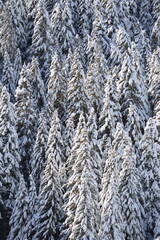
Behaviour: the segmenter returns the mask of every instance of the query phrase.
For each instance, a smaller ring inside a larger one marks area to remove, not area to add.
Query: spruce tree
[[[57,239],[57,235],[59,231],[59,225],[63,218],[62,209],[61,210],[62,204],[62,194],[60,177],[59,170],[59,166],[61,159],[61,150],[58,145],[60,138],[59,134],[60,134],[58,127],[58,121],[57,112],[54,112],[52,126],[49,133],[48,144],[48,149],[46,154],[47,160],[43,174],[40,187],[40,191],[37,204],[37,211],[35,225],[33,230],[34,234],[33,239],[38,239],[42,238],[47,240],[50,239]]]
[[[40,181],[43,170],[45,165],[46,159],[46,152],[48,147],[47,143],[48,139],[49,128],[47,124],[47,120],[45,116],[45,111],[40,112],[39,125],[37,132],[35,144],[33,150],[33,152],[31,156],[31,167],[32,175],[36,185],[37,193],[39,192]]]
[[[118,191],[119,187],[119,172],[117,164],[117,159],[112,154],[112,163],[110,163],[114,166],[113,171],[113,172],[109,173],[111,174],[110,183],[106,185],[106,176],[108,179],[108,171],[104,171],[103,177],[102,180],[102,190],[100,194],[100,198],[101,212],[101,222],[99,236],[100,239],[112,239],[119,240],[119,239],[123,240],[124,238],[124,230],[125,224],[123,220],[122,208],[120,200],[120,195]],[[107,170],[107,168],[104,169]]]
[[[15,78],[13,68],[13,66],[10,60],[10,58],[7,52],[5,52],[4,57],[4,62],[2,76],[2,82],[3,86],[5,86],[7,90],[11,95],[11,101],[14,101],[15,87],[16,89],[15,82]]]
[[[145,205],[144,195],[141,182],[142,178],[139,170],[135,167],[136,165],[136,156],[133,150],[132,146],[126,145],[124,150],[123,157],[122,169],[120,173],[120,182],[119,191],[122,207],[122,211],[124,215],[125,228],[124,229],[124,239],[132,240],[136,239],[139,240],[146,239],[145,226],[145,220],[144,203]]]
[[[74,122],[75,120],[75,126],[76,126],[78,122],[79,116],[82,110],[86,115],[88,111],[88,96],[85,87],[85,77],[83,68],[79,58],[77,50],[76,51],[75,49],[73,62],[71,68],[70,78],[68,82],[67,101],[67,117],[71,117],[69,116],[74,112],[76,112]]]
[[[5,238],[8,233],[8,223],[11,212],[13,206],[13,202],[15,198],[15,195],[17,191],[17,185],[19,181],[20,175],[20,169],[19,165],[21,160],[20,158],[18,144],[18,138],[16,130],[16,125],[15,121],[14,108],[10,101],[10,97],[5,87],[3,87],[1,95],[0,110],[0,161],[1,165],[0,176],[0,189],[1,194],[0,209],[0,213],[1,217],[0,222],[0,232],[2,233],[1,237],[5,239]]]
[[[154,118],[150,118],[147,123],[142,140],[141,145],[142,156],[141,159],[141,165],[140,169],[142,170],[143,176],[143,189],[145,196],[146,203],[145,206],[146,216],[147,228],[148,238],[153,237],[153,233],[155,226],[156,220],[158,219],[159,215],[159,204],[160,194],[159,181],[160,177],[159,170],[159,166],[160,148],[158,142],[159,135],[156,122]]]
[[[29,173],[30,165],[30,160],[35,140],[35,136],[37,127],[36,119],[36,115],[34,107],[33,99],[31,97],[31,88],[29,78],[30,73],[29,71],[29,67],[24,65],[22,69],[20,78],[18,86],[16,90],[16,101],[15,105],[16,121],[18,135],[19,139],[19,143],[22,167],[26,178]]]
[[[15,84],[15,88],[17,88],[19,79],[20,78],[20,74],[22,67],[22,59],[20,49],[18,48],[16,52],[16,53],[13,66],[14,72]]]
[[[37,57],[41,71],[42,75],[42,76],[46,81],[45,77],[45,74],[50,64],[53,50],[53,44],[51,34],[51,26],[49,18],[48,13],[45,7],[44,0],[40,0],[37,5],[36,11],[36,15],[34,21],[34,30],[32,38],[32,42],[31,51],[32,51],[34,56]]]
[[[61,69],[62,68],[60,59],[59,58],[58,53],[57,53],[53,56],[50,68],[50,73],[48,85],[47,99],[48,101],[48,113],[51,119],[54,111],[54,109],[58,109],[59,114],[61,118],[65,116],[66,104],[66,83],[62,72]]]
[[[70,1],[65,1],[62,6],[62,4],[61,2],[56,4],[53,10],[51,18],[52,30],[53,42],[55,46],[57,45],[61,48],[62,52],[64,55],[65,57],[68,53],[69,49],[73,50],[71,51],[73,52],[75,44],[75,30],[73,24],[72,8],[71,5]]]
[[[76,133],[75,140],[72,147],[78,145],[80,146],[75,157],[75,161],[73,162],[72,169],[73,174],[70,177],[67,185],[67,189],[66,196],[67,202],[65,205],[66,214],[67,216],[64,224],[65,228],[61,234],[60,239],[97,239],[97,235],[99,223],[98,212],[99,211],[98,204],[98,187],[96,181],[96,177],[93,168],[93,160],[91,156],[91,150],[90,146],[86,127],[85,120],[81,113],[77,129],[77,133],[80,133],[79,137],[80,139],[80,143],[78,138],[76,138],[77,134]]]
[[[45,89],[43,80],[42,79],[37,58],[33,57],[32,60],[30,68],[30,75],[29,77],[31,88],[32,93],[31,93],[33,100],[35,109],[37,110],[37,114],[39,114],[39,113],[46,103]]]
[[[7,238],[7,240],[13,240],[11,239],[19,240],[23,238],[21,237],[25,235],[25,227],[27,223],[28,211],[28,193],[26,185],[22,174],[20,177],[18,192],[17,192],[12,213],[10,220],[10,232]]]

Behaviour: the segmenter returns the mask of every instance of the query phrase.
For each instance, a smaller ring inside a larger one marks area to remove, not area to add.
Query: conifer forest
[[[160,0],[0,0],[0,240],[160,240]]]

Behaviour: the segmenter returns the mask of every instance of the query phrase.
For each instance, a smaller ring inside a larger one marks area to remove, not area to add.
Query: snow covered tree
[[[91,108],[88,119],[87,124],[88,134],[89,140],[91,147],[91,156],[93,160],[93,168],[95,171],[96,176],[97,174],[97,182],[99,187],[101,186],[102,170],[102,155],[101,146],[99,142],[98,135],[98,129],[96,121],[97,120],[95,110],[94,112],[94,108]]]
[[[53,42],[55,46],[58,45],[59,45],[61,49],[63,54],[66,55],[68,54],[68,50],[71,49],[72,51],[73,52],[75,44],[75,30],[73,24],[72,7],[71,9],[70,1],[66,1],[62,4],[61,2],[56,4],[53,10],[51,18],[52,30]]]
[[[26,10],[27,10],[26,6],[21,6],[26,2],[24,1],[18,0],[9,0],[11,1],[7,1],[6,3],[10,12],[12,20],[14,27],[17,40],[17,44],[19,48],[23,51],[25,51],[27,44],[26,26],[27,24],[27,14]],[[23,1],[23,4],[22,3]]]
[[[123,154],[123,158],[122,169],[120,173],[120,181],[119,192],[121,203],[122,208],[122,212],[124,216],[124,220],[123,220],[125,224],[124,233],[124,239],[133,240],[137,239],[138,240],[146,239],[145,226],[144,195],[141,182],[142,178],[140,172],[136,167],[136,156],[133,150],[132,146],[126,145]]]
[[[37,195],[36,186],[33,178],[31,174],[29,176],[29,183],[28,198],[28,202],[27,200],[28,206],[28,212],[27,217],[26,224],[24,228],[24,239],[31,240],[33,236],[32,235],[32,230],[34,226],[35,219],[34,219],[36,211],[37,211],[37,197],[38,199]]]
[[[108,74],[107,78],[107,82],[105,86],[105,94],[103,102],[103,106],[99,121],[100,121],[100,130],[101,136],[103,140],[103,146],[105,145],[105,141],[107,137],[111,137],[113,140],[113,137],[115,133],[117,122],[122,122],[122,118],[120,110],[121,110],[119,103],[119,98],[116,87],[116,83],[114,78],[112,75]]]
[[[61,70],[62,66],[61,67],[61,62],[59,58],[58,53],[57,53],[53,56],[50,68],[50,73],[48,85],[47,99],[48,101],[48,114],[51,119],[54,111],[54,109],[58,109],[58,112],[61,118],[64,117],[66,108],[65,104],[66,104],[66,82],[64,78],[63,73]]]
[[[142,155],[141,160],[141,165],[140,169],[142,170],[143,178],[143,188],[145,196],[146,204],[145,203],[146,219],[147,225],[148,239],[152,238],[153,237],[153,233],[155,226],[156,220],[158,219],[159,215],[159,210],[160,204],[159,206],[160,198],[160,190],[159,183],[160,179],[159,166],[160,149],[158,141],[159,135],[158,130],[157,132],[156,122],[154,118],[150,118],[147,123],[145,130],[144,135],[142,139],[141,146]]]
[[[23,238],[21,237],[25,235],[25,227],[27,223],[28,209],[28,193],[26,185],[22,174],[20,177],[18,192],[17,192],[12,213],[10,220],[10,232],[7,238],[7,240],[13,240],[11,239],[19,240]]]
[[[93,22],[93,28],[91,34],[91,36],[93,39],[94,40],[98,39],[102,48],[104,54],[106,58],[108,57],[110,52],[109,49],[109,40],[107,35],[106,34],[105,16],[105,12],[100,3],[98,2],[99,3],[95,4],[94,9],[95,14],[95,18]]]
[[[75,120],[75,126],[76,126],[78,122],[79,116],[82,110],[85,113],[83,114],[87,114],[89,106],[88,105],[88,96],[85,87],[85,80],[84,82],[85,77],[83,68],[79,58],[77,50],[75,50],[74,55],[74,59],[71,68],[70,78],[68,82],[67,101],[68,106],[67,107],[67,117],[71,117],[69,116],[73,113],[75,113],[75,117],[74,122]]]
[[[70,117],[68,118],[67,119],[65,124],[66,124],[65,132],[64,136],[65,142],[64,140],[65,148],[65,154],[66,160],[70,154],[72,145],[75,132],[75,125],[74,123],[75,113],[72,113]]]
[[[93,10],[92,1],[90,0],[80,0],[78,6],[77,12],[78,16],[78,19],[77,24],[78,24],[77,28],[79,36],[83,39],[84,43],[88,43],[87,42],[88,37],[86,36],[91,34],[93,19]]]
[[[16,53],[13,66],[14,72],[15,84],[15,88],[17,88],[19,79],[20,78],[20,74],[22,67],[22,59],[20,49],[18,48],[16,52]]]
[[[75,136],[75,141],[72,147],[75,147],[76,143],[80,146],[75,157],[75,161],[72,166],[73,175],[70,176],[67,186],[67,190],[66,194],[67,202],[65,205],[65,209],[67,217],[64,224],[65,228],[61,234],[60,239],[97,239],[98,235],[99,219],[98,214],[99,216],[98,197],[98,188],[96,180],[96,176],[93,167],[93,160],[91,156],[91,148],[89,142],[84,116],[81,113],[80,117],[79,122],[77,129],[77,134],[79,131],[80,135],[79,134],[80,142]]]
[[[100,194],[100,198],[101,212],[101,223],[100,228],[99,237],[101,240],[105,239],[109,239],[120,240],[118,239],[124,240],[124,230],[125,224],[123,220],[122,208],[120,200],[120,195],[118,191],[119,187],[119,172],[117,164],[117,160],[112,154],[112,166],[114,166],[113,170],[110,174],[111,176],[109,186],[107,181],[107,185],[105,184],[106,180],[107,177],[108,179],[108,171],[104,171],[103,177],[102,180],[102,190]],[[109,164],[107,163],[106,167]],[[107,168],[104,169],[107,170]]]
[[[131,44],[131,40],[129,35],[128,35],[126,31],[123,27],[119,26],[116,32],[116,43],[119,48],[120,52],[122,55],[123,56],[127,53],[129,48],[130,48]]]
[[[16,89],[15,82],[15,78],[13,69],[13,65],[11,63],[10,58],[7,52],[5,52],[4,57],[4,62],[2,76],[2,82],[3,86],[5,86],[7,90],[11,95],[11,100],[14,101],[15,87]]]
[[[59,0],[45,0],[46,11],[47,10],[49,14],[50,16],[52,12],[55,5],[58,1]]]
[[[153,13],[153,17],[154,21],[156,21],[160,15],[160,2],[157,0],[151,0],[152,4]]]
[[[139,14],[141,25],[142,23],[142,28],[145,29],[148,34],[150,33],[152,20],[151,9],[151,2],[150,0],[148,1],[149,0],[145,0],[141,2],[140,6],[140,10]]]
[[[31,87],[31,89],[32,93],[31,93],[33,100],[36,111],[37,109],[37,114],[39,113],[46,103],[46,99],[45,92],[44,83],[42,79],[38,63],[37,59],[34,57],[33,56],[30,68],[30,74],[29,79]]]
[[[49,133],[48,143],[47,160],[43,174],[40,187],[40,191],[37,204],[37,213],[35,217],[36,218],[35,225],[33,231],[34,232],[33,239],[37,240],[41,238],[45,240],[52,240],[57,239],[57,235],[59,230],[59,225],[63,218],[62,209],[61,210],[62,204],[62,193],[60,177],[59,170],[59,163],[61,160],[61,149],[58,149],[58,144],[56,144],[60,139],[58,138],[60,133],[58,127],[58,121],[57,112],[54,112],[52,126]]]
[[[29,78],[30,73],[29,71],[29,67],[24,65],[22,69],[20,78],[18,86],[16,90],[16,101],[15,105],[16,121],[17,129],[19,140],[19,147],[20,151],[22,168],[23,168],[25,177],[29,172],[29,168],[31,155],[33,151],[34,141],[35,143],[35,137],[37,126],[37,121],[33,100],[31,97],[31,88]]]
[[[49,128],[47,124],[47,120],[45,116],[45,111],[40,112],[39,125],[37,132],[36,139],[31,158],[31,167],[32,175],[36,185],[37,193],[39,192],[40,180],[41,177],[40,177],[43,171],[45,165],[46,159],[46,153],[48,145],[47,145],[49,130]]]
[[[0,211],[1,218],[0,220],[1,224],[0,225],[0,229],[1,233],[3,232],[2,236],[8,234],[8,223],[11,211],[17,190],[17,185],[19,181],[20,173],[20,168],[19,166],[20,162],[20,158],[18,144],[18,138],[16,130],[14,108],[10,101],[10,97],[5,87],[3,87],[1,95],[0,108],[0,163],[1,167],[0,172],[0,193],[1,191]]]
[[[137,155],[137,159],[140,155],[139,148],[141,137],[142,139],[143,128],[142,130],[140,118],[137,112],[137,110],[133,104],[131,103],[128,109],[127,120],[126,125],[125,123],[125,128],[129,135],[131,139]]]
[[[128,55],[127,54],[124,58],[122,65],[121,70],[119,73],[119,79],[117,83],[117,88],[120,95],[120,103],[122,107],[122,112],[124,123],[126,122],[126,112],[131,102],[134,104],[138,111],[138,115],[140,116],[142,128],[144,127],[146,119],[147,119],[149,113],[149,109],[148,107],[149,105],[147,97],[147,91],[140,71],[136,61]]]
[[[36,11],[36,15],[34,21],[34,30],[32,38],[32,45],[30,50],[32,51],[34,56],[37,57],[39,64],[41,70],[42,76],[44,79],[46,71],[49,66],[51,61],[51,57],[53,52],[53,43],[51,35],[51,24],[49,18],[48,13],[46,9],[44,4],[44,0],[40,0],[37,5]]]
[[[3,7],[1,3],[1,23],[0,28],[1,26],[0,37],[1,41],[0,46],[1,50],[0,51],[3,56],[4,54],[4,52],[7,51],[11,59],[12,59],[15,53],[17,46],[17,40],[14,27],[11,16],[9,9],[7,5],[3,5]]]
[[[153,112],[155,108],[156,110],[157,105],[159,101],[160,96],[159,83],[159,78],[160,70],[158,66],[159,66],[160,62],[160,47],[155,51],[154,51],[150,59],[149,64],[149,93],[151,100],[151,101]]]

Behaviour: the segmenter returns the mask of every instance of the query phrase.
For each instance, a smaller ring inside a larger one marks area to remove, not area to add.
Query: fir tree
[[[71,8],[70,1],[65,1],[64,6],[63,7],[62,3],[58,3],[56,4],[54,9],[53,10],[51,18],[52,30],[53,41],[54,45],[59,45],[61,49],[63,54],[66,55],[68,54],[68,50],[70,49],[73,51],[75,43],[75,30],[73,24],[73,19],[72,12]]]
[[[45,116],[45,111],[40,112],[39,125],[37,132],[36,139],[31,158],[31,165],[32,175],[36,185],[37,192],[39,192],[40,181],[41,175],[43,171],[45,165],[46,159],[46,153],[48,145],[47,144],[48,138],[49,128],[47,124],[47,120]]]
[[[61,161],[60,156],[61,152],[58,152],[58,143],[57,146],[57,150],[55,145],[58,139],[55,139],[60,136],[57,127],[58,121],[57,112],[55,112],[53,118],[53,124],[50,130],[49,134],[48,143],[47,160],[43,174],[40,187],[40,191],[38,199],[38,204],[35,225],[33,230],[34,234],[34,239],[38,239],[42,237],[42,238],[47,240],[50,239],[57,239],[55,234],[58,234],[59,229],[59,225],[62,220],[63,216],[61,206],[62,208],[62,193],[60,180],[59,169],[59,161]]]
[[[7,238],[7,240],[13,240],[11,239],[19,240],[23,238],[21,237],[25,235],[25,227],[27,223],[28,209],[28,193],[24,179],[22,175],[21,174],[19,185],[18,192],[17,192],[12,213],[10,220],[10,232]]]
[[[108,179],[108,172],[104,171],[103,177],[102,180],[102,190],[100,194],[100,198],[101,200],[100,205],[102,206],[101,211],[101,225],[99,235],[100,239],[109,239],[107,240],[115,239],[119,240],[119,239],[123,240],[124,238],[124,229],[125,225],[123,221],[122,207],[121,205],[120,198],[120,194],[118,193],[119,183],[119,173],[116,160],[112,154],[112,161],[111,159],[113,166],[114,166],[113,171],[111,174],[110,183],[108,187],[108,181],[106,187],[106,176]],[[107,167],[104,169],[107,170]],[[108,166],[108,162],[107,165],[105,166]]]
[[[13,69],[13,65],[11,63],[10,58],[7,52],[5,52],[4,57],[3,73],[2,74],[2,82],[3,86],[5,86],[7,90],[11,95],[11,100],[14,101],[15,87],[16,89],[15,83],[15,79]]]
[[[44,0],[40,0],[37,5],[36,11],[36,15],[34,21],[34,30],[32,38],[32,43],[31,50],[33,53],[33,55],[37,57],[41,70],[42,76],[44,79],[46,71],[49,66],[50,63],[53,50],[53,44],[51,34],[51,26],[47,10],[46,9],[44,4]]]
[[[122,169],[120,173],[120,181],[119,192],[122,205],[122,211],[124,215],[125,228],[124,231],[124,238],[127,239],[133,240],[135,239],[139,240],[146,239],[145,230],[145,224],[144,219],[145,221],[144,202],[144,195],[142,190],[141,179],[141,175],[139,170],[135,167],[136,161],[136,157],[134,152],[132,146],[126,145],[123,155],[123,160]]]
[[[68,118],[73,112],[76,112],[74,122],[75,120],[75,127],[77,123],[79,116],[82,110],[85,114],[88,112],[88,96],[84,86],[85,82],[84,81],[85,77],[83,68],[78,55],[78,53],[75,49],[74,55],[74,59],[71,68],[70,78],[68,82],[68,90],[67,94],[68,100],[67,98],[68,103],[67,110],[67,114]]]
[[[31,88],[32,93],[31,93],[33,100],[35,109],[37,110],[37,114],[41,111],[42,107],[46,104],[46,99],[45,92],[44,83],[42,79],[38,63],[37,59],[34,57],[33,56],[30,68],[30,75],[29,77]]]
[[[29,71],[28,66],[23,66],[18,86],[16,90],[16,101],[15,105],[17,132],[18,132],[21,161],[22,167],[25,173],[25,177],[29,172],[29,168],[31,155],[33,150],[33,146],[35,141],[35,136],[37,127],[36,118],[36,113],[35,113],[33,100],[31,97],[31,88],[29,80],[29,76],[30,72]]]
[[[141,168],[143,175],[143,185],[146,203],[145,206],[146,216],[147,226],[148,238],[153,237],[153,231],[155,227],[155,223],[159,215],[159,204],[160,194],[159,181],[160,177],[159,170],[159,162],[160,150],[158,142],[158,132],[156,127],[156,123],[155,119],[150,118],[147,123],[145,130],[144,135],[142,139],[141,146],[142,155],[141,160]]]
[[[51,119],[54,109],[58,109],[59,115],[62,117],[64,117],[66,108],[65,103],[66,105],[66,83],[63,74],[61,70],[61,63],[59,57],[57,52],[53,57],[52,60],[50,68],[50,75],[48,85],[48,93],[47,91],[48,97],[48,113]]]
[[[18,48],[16,53],[13,66],[14,72],[15,84],[15,88],[17,88],[19,79],[20,78],[20,74],[22,67],[22,59],[20,49]]]
[[[64,237],[68,236],[67,240],[68,239],[97,239],[98,225],[99,224],[98,217],[98,187],[96,182],[96,178],[95,174],[93,170],[93,160],[91,156],[91,151],[89,141],[87,134],[86,126],[84,116],[80,115],[79,123],[77,128],[77,132],[81,133],[79,137],[81,142],[75,136],[75,140],[73,148],[77,143],[80,147],[76,155],[75,161],[72,166],[73,175],[70,176],[69,181],[67,185],[67,189],[66,196],[68,200],[65,208],[67,216],[64,224],[66,228],[62,233],[60,239],[67,239]]]
[[[3,87],[1,95],[0,110],[0,161],[1,165],[0,178],[0,189],[1,194],[0,211],[1,219],[0,230],[2,234],[1,237],[5,239],[6,235],[8,232],[8,223],[11,212],[13,206],[13,202],[15,198],[15,195],[17,191],[17,185],[19,180],[20,174],[19,163],[20,165],[20,158],[18,144],[18,138],[16,130],[14,108],[10,101],[10,97],[5,87]]]

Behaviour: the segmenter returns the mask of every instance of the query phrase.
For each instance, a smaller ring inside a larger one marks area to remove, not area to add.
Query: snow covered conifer
[[[68,106],[67,107],[67,116],[69,117],[73,112],[75,113],[75,117],[74,122],[75,120],[75,126],[76,126],[78,122],[79,116],[82,110],[83,111],[85,115],[88,111],[88,96],[85,87],[85,77],[83,68],[78,55],[78,51],[76,49],[74,53],[74,59],[71,68],[70,78],[68,82],[68,88],[67,97],[68,97],[67,101]]]
[[[41,175],[43,171],[45,165],[46,159],[47,144],[48,138],[49,128],[47,124],[47,120],[45,116],[45,111],[40,112],[39,125],[37,132],[36,139],[31,158],[31,167],[32,175],[36,185],[37,192],[39,192],[40,181]]]
[[[62,6],[62,4],[61,2],[56,4],[53,10],[51,18],[52,30],[53,42],[56,47],[57,43],[60,47],[65,57],[68,53],[69,49],[73,50],[71,51],[73,52],[75,44],[75,30],[73,25],[73,21],[72,10],[70,1],[65,1]]]
[[[33,51],[33,55],[36,57],[37,57],[41,71],[43,79],[44,77],[48,67],[49,67],[51,61],[51,57],[53,52],[53,44],[51,34],[51,26],[49,18],[48,13],[45,7],[44,0],[40,0],[37,5],[36,11],[36,15],[34,21],[34,30],[32,38],[32,42],[31,51]]]
[[[96,180],[96,176],[94,170],[93,164],[93,160],[91,156],[91,148],[89,142],[84,116],[81,113],[80,117],[76,135],[75,136],[75,140],[72,148],[75,148],[76,142],[80,140],[76,139],[78,131],[81,134],[78,136],[81,140],[79,143],[79,148],[76,152],[75,161],[73,162],[72,169],[73,174],[70,177],[67,186],[67,190],[66,194],[67,202],[65,205],[66,214],[67,216],[64,224],[65,228],[61,234],[60,239],[66,239],[65,237],[69,236],[67,239],[97,239],[97,236],[99,224],[99,220],[98,213],[99,215],[98,198],[98,188]]]
[[[19,79],[20,78],[20,74],[22,67],[22,59],[20,49],[18,48],[16,52],[16,53],[13,66],[14,72],[15,84],[15,88],[17,88]]]
[[[105,86],[105,95],[103,101],[103,105],[102,110],[99,121],[100,121],[100,133],[102,141],[102,148],[104,152],[107,138],[110,137],[112,140],[113,138],[116,130],[116,126],[118,122],[122,122],[121,109],[119,102],[119,97],[117,92],[115,80],[113,75],[109,74],[106,76],[107,80],[106,79],[107,82]]]
[[[106,176],[108,179],[108,170],[106,173],[105,170],[103,175],[102,182],[102,190],[100,194],[100,198],[101,202],[100,201],[101,209],[101,223],[100,228],[99,237],[101,240],[105,239],[109,239],[120,240],[118,239],[124,240],[124,230],[125,224],[123,220],[122,208],[120,200],[120,195],[118,191],[119,187],[119,172],[117,164],[117,160],[112,154],[112,166],[114,166],[113,170],[111,173],[109,186],[107,181],[107,185],[105,184],[106,180]]]
[[[48,94],[47,98],[48,102],[48,114],[51,119],[54,111],[54,109],[58,109],[58,112],[61,117],[64,117],[65,113],[66,105],[65,107],[66,101],[66,83],[62,72],[61,69],[62,68],[60,59],[59,58],[58,53],[54,53],[56,54],[53,56],[50,68],[50,73],[48,85],[48,90],[47,94]]]
[[[46,103],[46,99],[45,92],[44,83],[42,79],[37,58],[33,57],[32,60],[30,68],[30,75],[29,77],[31,88],[32,93],[31,93],[33,100],[35,108],[37,111],[38,114]]]
[[[93,168],[95,171],[96,176],[97,174],[97,182],[99,186],[101,185],[102,171],[102,157],[101,146],[98,139],[98,129],[96,121],[96,114],[94,110],[94,108],[91,108],[88,119],[87,124],[88,134],[89,140],[91,147],[91,156],[93,160]]]
[[[150,118],[147,123],[142,140],[141,145],[142,156],[141,159],[141,168],[143,175],[143,188],[145,196],[146,203],[145,205],[146,217],[148,237],[151,235],[153,238],[153,233],[155,226],[156,221],[159,215],[160,190],[159,184],[160,178],[159,168],[160,166],[159,160],[160,154],[160,149],[158,140],[159,136],[156,125],[156,122],[154,118]]]
[[[11,99],[12,101],[14,100],[15,88],[16,88],[15,83],[15,78],[13,70],[13,65],[11,63],[10,58],[7,52],[5,52],[4,57],[4,63],[2,75],[2,82],[3,86],[5,86],[7,90],[11,95]]]
[[[18,86],[16,90],[16,101],[15,105],[16,121],[17,129],[19,140],[19,146],[22,164],[23,169],[26,174],[29,170],[30,160],[35,140],[35,136],[37,127],[36,118],[36,113],[35,113],[33,100],[31,97],[31,88],[29,80],[29,76],[30,72],[29,71],[29,67],[24,65],[22,69],[20,78]]]
[[[145,202],[144,195],[141,182],[142,178],[139,170],[135,167],[136,165],[136,156],[133,150],[132,146],[126,145],[123,154],[123,158],[122,169],[120,173],[120,182],[119,191],[122,207],[122,212],[124,216],[124,221],[125,225],[124,232],[124,239],[128,239],[133,240],[137,239],[138,240],[146,239],[145,226],[145,215],[144,206]]]
[[[21,237],[25,235],[25,227],[27,223],[28,211],[28,193],[26,185],[24,180],[23,175],[20,176],[19,187],[16,196],[12,213],[10,220],[10,232],[7,238],[7,240],[13,240],[13,239],[17,240],[21,239]]]
[[[19,166],[20,162],[20,158],[18,144],[18,138],[16,130],[14,111],[14,107],[10,101],[10,97],[5,87],[3,87],[1,95],[0,110],[0,162],[1,166],[0,175],[0,183],[1,201],[0,205],[1,205],[0,209],[1,221],[0,230],[4,235],[7,234],[6,226],[8,226],[8,222],[15,197],[17,190],[17,185],[19,181],[20,174],[20,170]]]
[[[41,181],[40,190],[37,204],[38,204],[35,224],[33,231],[34,233],[34,239],[37,240],[42,237],[44,240],[53,239],[57,239],[55,234],[58,234],[59,229],[59,225],[62,220],[63,216],[61,206],[62,208],[62,194],[60,177],[59,170],[59,163],[61,160],[61,149],[57,148],[61,145],[56,144],[59,140],[60,134],[58,126],[58,120],[57,113],[55,110],[53,117],[53,123],[49,133],[48,144],[48,148],[46,156],[47,156],[47,160]]]

